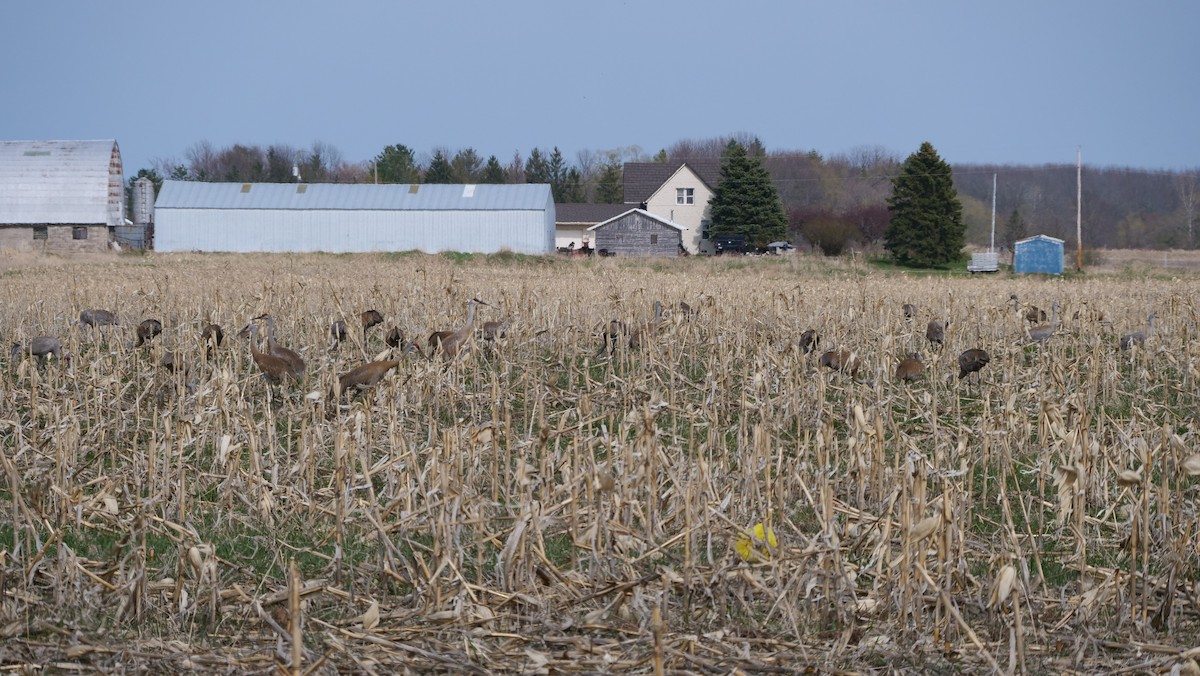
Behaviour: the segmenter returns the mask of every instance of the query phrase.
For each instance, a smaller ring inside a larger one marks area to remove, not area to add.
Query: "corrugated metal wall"
[[[1064,267],[1064,248],[1062,242],[1040,237],[1035,237],[1014,243],[1014,272],[1019,273],[1031,273],[1062,274]]]
[[[257,252],[320,252],[343,253],[418,250],[429,253],[452,251],[491,253],[507,250],[519,253],[542,254],[553,252],[555,230],[553,202],[544,210],[482,211],[336,211],[197,209],[156,208],[154,248],[158,251]]]

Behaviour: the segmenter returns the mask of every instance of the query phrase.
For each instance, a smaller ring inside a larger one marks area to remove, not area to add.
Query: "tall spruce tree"
[[[385,148],[374,160],[375,168],[378,173],[378,178],[381,183],[418,183],[420,179],[420,170],[416,164],[413,151],[403,144],[396,144]]]
[[[544,154],[539,149],[535,147],[526,161],[524,167],[525,182],[532,184],[547,184],[552,183],[550,169],[548,163]]]
[[[507,178],[505,170],[500,164],[495,155],[490,156],[481,173],[480,179],[480,183],[489,184],[504,184]]]
[[[749,156],[745,147],[736,141],[730,140],[723,153],[719,183],[709,204],[712,221],[711,231],[713,235],[730,234],[746,234],[755,246],[762,247],[770,242],[785,239],[788,223],[778,192],[760,158]]]
[[[1027,238],[1027,229],[1024,221],[1018,210],[1015,208],[1004,224],[1002,231],[1002,244],[1011,251],[1015,242]]]
[[[620,204],[623,200],[623,166],[614,156],[602,167],[596,190],[595,201],[602,204]]]
[[[424,183],[431,184],[450,184],[456,181],[453,167],[450,162],[442,151],[438,149],[435,153],[425,173]]]
[[[885,247],[900,265],[915,267],[932,267],[958,260],[965,242],[966,225],[962,213],[962,206],[953,183],[952,169],[939,155],[929,142],[923,142],[919,149],[905,160],[900,173],[893,181],[893,193],[888,199],[890,221],[885,234]]]

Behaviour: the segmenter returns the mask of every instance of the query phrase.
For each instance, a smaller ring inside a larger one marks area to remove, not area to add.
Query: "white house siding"
[[[543,254],[548,252],[554,237],[553,213],[549,217],[549,227],[545,225],[544,211],[487,211],[381,211],[211,210],[171,209],[158,211],[155,233],[155,250],[162,251],[266,252],[321,252],[340,253],[418,250],[429,253],[452,251],[491,253],[507,250],[519,253]]]
[[[701,238],[702,223],[706,218],[708,204],[713,194],[704,183],[685,163],[666,183],[646,201],[647,211],[653,214],[685,228],[682,234],[683,244],[689,253],[694,254],[701,253],[704,242]],[[690,205],[677,204],[677,188],[692,188],[694,192],[694,202]]]
[[[562,248],[568,248],[573,242],[576,248],[582,248],[585,241],[590,245],[592,240],[587,231],[587,226],[583,225],[573,226],[564,225],[557,228],[555,247]]]

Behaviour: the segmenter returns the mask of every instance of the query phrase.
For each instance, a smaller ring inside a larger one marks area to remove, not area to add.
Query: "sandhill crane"
[[[201,342],[205,347],[206,356],[211,357],[212,353],[215,348],[220,346],[223,341],[224,335],[223,329],[217,324],[213,323],[209,323],[201,330]]]
[[[397,326],[393,326],[387,334],[385,340],[386,345],[392,348],[398,347],[404,343],[404,332]]]
[[[338,380],[337,395],[341,395],[352,389],[361,391],[372,387],[385,376],[387,372],[399,365],[399,360],[384,360],[363,364],[340,376]]]
[[[41,335],[32,339],[27,347],[20,342],[15,342],[12,346],[10,352],[10,360],[15,361],[23,355],[38,357],[39,364],[44,364],[47,357],[52,355],[58,359],[70,362],[70,355],[63,352],[61,341],[57,337]]]
[[[482,326],[482,336],[484,340],[490,343],[498,339],[502,339],[506,337],[506,332],[510,325],[510,321],[487,321]]]
[[[935,319],[929,321],[927,325],[926,336],[932,347],[940,347],[944,344],[945,330],[949,323],[948,321],[945,322]]]
[[[1156,313],[1152,312],[1148,316],[1148,330],[1141,330],[1125,334],[1120,339],[1119,344],[1120,350],[1127,350],[1134,346],[1143,347],[1147,336],[1153,337],[1155,328]]]
[[[347,338],[347,327],[344,320],[338,319],[331,324],[330,333],[334,341],[333,347],[335,347]]]
[[[94,328],[104,326],[115,325],[119,323],[115,314],[109,311],[100,309],[86,309],[81,311],[79,320],[81,324]]]
[[[680,301],[678,304],[678,310],[684,319],[692,319],[696,314],[696,310],[685,301]]]
[[[629,346],[632,348],[639,348],[651,338],[652,334],[658,330],[662,324],[662,313],[663,307],[661,302],[656,300],[654,304],[654,315],[650,322],[644,325],[636,327],[629,333]]]
[[[962,379],[971,373],[979,371],[990,362],[990,356],[985,350],[977,348],[973,348],[965,351],[959,356],[958,361],[960,369],[958,379]]]
[[[156,319],[147,319],[140,322],[136,329],[136,341],[131,347],[140,347],[146,344],[148,341],[162,333],[162,325],[160,321]]]
[[[440,331],[432,333],[429,338],[429,344],[431,357],[440,350],[443,357],[450,359],[454,358],[471,337],[474,329],[475,305],[489,305],[475,297],[468,301],[468,315],[467,322],[457,330],[449,331]]]
[[[1030,324],[1034,324],[1047,321],[1047,315],[1045,311],[1034,305],[1027,305],[1023,314],[1021,312],[1021,305],[1018,296],[1015,294],[1010,294],[1009,301],[1013,303],[1016,311]]]
[[[623,337],[628,334],[628,330],[625,324],[619,320],[614,319],[609,322],[603,333],[603,343],[594,355],[596,357],[606,351],[611,355],[615,354],[618,344],[622,341]]]
[[[913,353],[910,357],[902,359],[898,362],[895,373],[896,380],[903,382],[911,382],[916,380],[922,376],[925,366],[918,353]]]
[[[266,320],[268,329],[267,343],[268,347],[267,353],[273,357],[280,359],[286,364],[288,376],[298,380],[302,379],[307,366],[302,357],[297,353],[279,344],[275,337],[275,325],[273,317],[267,312],[255,318],[255,320]],[[256,342],[256,327],[251,323],[251,338]]]
[[[264,377],[268,382],[276,383],[285,378],[290,378],[294,380],[300,380],[304,374],[303,368],[297,370],[285,359],[270,352],[260,352],[256,347],[258,343],[258,325],[251,322],[250,327],[251,338],[250,343],[250,349],[253,360],[262,372]]]
[[[819,361],[820,365],[834,370],[849,373],[852,377],[856,377],[860,365],[857,357],[850,350],[844,349],[830,350],[822,355]]]
[[[809,354],[815,351],[819,345],[820,339],[815,329],[808,329],[802,333],[800,337],[799,346],[803,354]]]
[[[1036,326],[1028,330],[1029,342],[1045,343],[1053,334],[1057,327],[1058,321],[1059,304],[1055,302],[1052,307],[1051,323]]]
[[[383,323],[384,319],[381,313],[374,309],[370,309],[360,314],[360,323],[362,327],[364,343],[368,332],[373,327]]]
[[[918,312],[918,308],[916,305],[909,303],[904,303],[902,306],[902,311],[906,320],[911,320],[915,318]]]

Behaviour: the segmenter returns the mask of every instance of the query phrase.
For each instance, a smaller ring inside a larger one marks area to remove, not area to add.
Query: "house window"
[[[677,188],[677,204],[682,205],[689,205],[694,204],[694,188]]]
[[[73,226],[72,235],[74,240],[83,240],[88,239],[88,226]]]
[[[711,222],[707,220],[701,221],[701,237],[706,240],[711,238],[710,229]]]
[[[651,234],[650,237],[650,244],[654,245],[658,243],[658,235],[656,234]]]
[[[32,227],[33,233],[33,240],[44,240],[48,239],[48,226],[44,225],[36,225]]]

